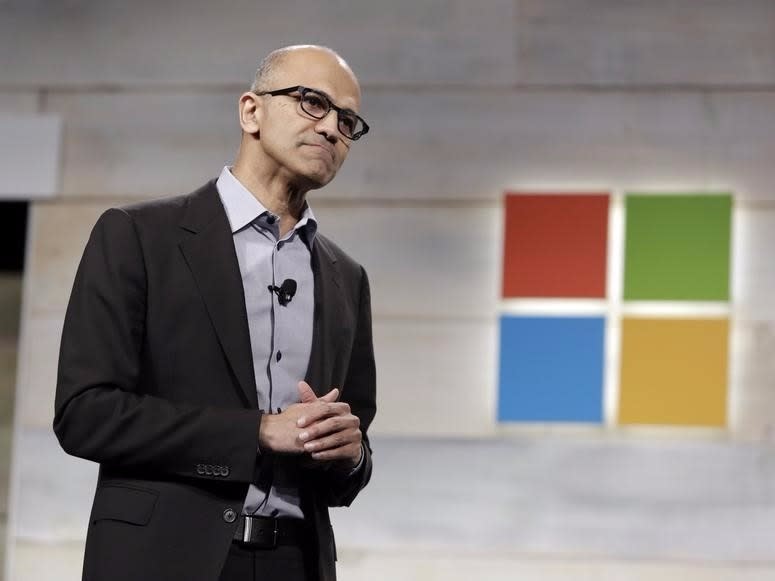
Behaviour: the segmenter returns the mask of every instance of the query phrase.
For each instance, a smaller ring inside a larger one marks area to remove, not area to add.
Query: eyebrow
[[[342,107],[338,106],[333,98],[329,94],[322,90],[312,87],[308,87],[309,89],[314,91],[323,95],[328,99],[331,104],[336,106],[343,111],[350,113],[358,117],[358,113],[351,109],[346,107]]]

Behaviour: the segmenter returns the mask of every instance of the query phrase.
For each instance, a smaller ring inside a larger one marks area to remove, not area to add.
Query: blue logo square
[[[601,423],[603,419],[603,382],[605,317],[536,317],[503,315],[500,320],[500,356],[498,410],[498,420],[504,422],[590,422]]]

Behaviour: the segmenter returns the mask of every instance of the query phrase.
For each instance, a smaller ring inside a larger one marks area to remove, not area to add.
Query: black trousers
[[[310,560],[311,551],[309,546],[287,545],[279,545],[272,549],[254,549],[243,546],[233,542],[220,577],[220,581],[313,581],[317,577],[310,572],[311,566]]]

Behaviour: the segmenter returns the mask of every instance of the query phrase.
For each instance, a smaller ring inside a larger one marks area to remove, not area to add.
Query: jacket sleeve
[[[257,410],[206,407],[170,400],[143,392],[143,354],[146,325],[146,302],[147,280],[142,249],[132,217],[126,211],[113,209],[103,214],[93,229],[77,272],[65,319],[61,343],[55,403],[54,430],[64,450],[70,454],[114,467],[220,481],[250,482],[253,475],[260,415]]]
[[[368,279],[365,270],[361,267],[361,272],[357,326],[346,378],[342,392],[342,400],[349,404],[354,415],[358,416],[363,437],[363,458],[357,470],[351,473],[345,472],[338,469],[330,469],[322,473],[325,480],[326,503],[330,506],[349,506],[359,493],[369,482],[372,472],[372,453],[368,436],[368,429],[376,413],[376,374],[372,334],[370,291]]]

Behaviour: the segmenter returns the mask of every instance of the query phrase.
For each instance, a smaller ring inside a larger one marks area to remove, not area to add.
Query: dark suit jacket
[[[91,581],[216,581],[225,560],[239,514],[249,485],[262,462],[256,453],[260,420],[242,282],[228,222],[213,180],[192,194],[106,211],[95,225],[78,269],[65,320],[60,353],[54,429],[65,452],[100,463],[100,473],[88,530],[83,577]],[[349,505],[371,477],[372,463],[366,432],[375,413],[375,374],[371,330],[369,286],[365,271],[329,240],[318,233],[312,251],[315,292],[313,344],[306,379],[320,396],[332,387],[341,387],[341,397],[362,421],[365,461],[354,475],[332,468],[301,468],[302,503],[305,514],[314,524],[320,580],[335,580],[335,547],[327,507]]]

